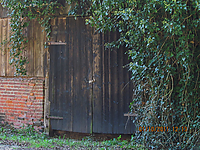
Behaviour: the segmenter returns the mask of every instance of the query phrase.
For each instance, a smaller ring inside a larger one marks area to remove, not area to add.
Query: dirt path
[[[54,149],[44,148],[29,148],[25,147],[17,146],[6,145],[0,144],[0,150],[52,150]],[[59,148],[57,149],[66,150],[71,150],[68,148]]]
[[[22,147],[16,146],[4,145],[0,144],[0,150],[14,150],[19,149],[17,150],[22,149]]]

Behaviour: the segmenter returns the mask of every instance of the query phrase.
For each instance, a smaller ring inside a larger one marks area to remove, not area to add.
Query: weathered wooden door
[[[98,133],[121,134],[131,134],[134,130],[134,125],[129,121],[125,130],[126,118],[123,113],[127,113],[129,109],[129,104],[132,98],[132,85],[130,81],[130,72],[126,69],[122,67],[128,63],[127,56],[124,54],[126,50],[122,48],[112,50],[112,51],[104,49],[104,44],[115,39],[118,36],[114,33],[103,34],[95,33],[91,27],[85,25],[84,18],[79,18],[76,20],[67,17],[66,22],[65,37],[66,45],[59,46],[59,45],[50,46],[50,71],[49,84],[50,112],[51,116],[63,117],[63,119],[56,119],[56,117],[51,119],[51,128],[55,130],[60,130],[87,133]]]

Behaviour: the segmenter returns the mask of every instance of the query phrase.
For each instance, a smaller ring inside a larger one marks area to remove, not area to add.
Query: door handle
[[[94,79],[92,80],[87,81],[90,83],[88,84],[93,83],[97,80]]]

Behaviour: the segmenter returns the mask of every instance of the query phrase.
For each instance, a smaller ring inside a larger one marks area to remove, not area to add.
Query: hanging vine
[[[130,106],[131,111],[137,110],[138,117],[135,122],[137,126],[136,137],[136,141],[142,143],[149,149],[191,149],[200,142],[200,75],[200,39],[200,4],[198,0],[189,0],[185,1],[179,0],[145,0],[141,1],[133,0],[114,0],[110,1],[106,0],[93,0],[93,15],[88,19],[88,23],[94,26],[100,31],[118,31],[120,34],[120,39],[106,45],[111,48],[114,47],[125,46],[129,49],[128,53],[132,61],[129,65],[132,72],[132,77],[135,87],[133,90],[135,92],[133,101]]]
[[[75,10],[68,13],[74,15],[77,13],[84,15],[89,15],[90,17],[86,22],[92,26],[95,26],[96,30],[103,32],[108,30],[110,31],[114,30],[120,32],[120,37],[117,41],[107,44],[107,47],[114,47],[125,46],[129,48],[128,53],[132,61],[129,65],[133,76],[132,78],[135,83],[135,96],[130,106],[132,112],[136,104],[138,116],[137,121],[138,128],[136,134],[138,142],[142,142],[147,147],[153,149],[190,149],[199,143],[200,129],[200,73],[200,63],[199,59],[200,55],[200,18],[200,5],[198,0],[189,0],[185,1],[179,0],[164,1],[154,0],[145,0],[141,1],[131,0],[73,0],[66,1],[69,3],[76,2]],[[15,65],[17,74],[27,74],[24,66],[27,61],[22,54],[25,44],[28,42],[26,37],[23,33],[24,29],[28,27],[31,19],[38,19],[40,23],[44,26],[48,39],[50,36],[50,29],[49,20],[52,19],[57,10],[63,7],[59,2],[53,1],[34,0],[30,1],[26,0],[3,0],[3,3],[9,8],[11,19],[12,35],[10,39],[11,49],[10,53],[11,63]],[[163,127],[168,128],[168,131],[159,131],[154,128]],[[139,127],[143,127],[146,129],[139,132]],[[153,127],[153,131],[148,131],[149,127]]]
[[[80,14],[80,8],[84,8],[85,5],[79,6],[76,0],[66,0],[68,1],[62,0],[59,1],[51,0],[46,1],[42,0],[22,0],[24,1],[18,0],[1,0],[1,4],[8,8],[9,12],[9,17],[11,17],[10,23],[11,29],[11,35],[8,42],[8,40],[7,40],[0,44],[10,43],[10,64],[15,66],[16,70],[16,75],[26,75],[27,70],[25,68],[25,64],[29,62],[28,61],[27,58],[23,56],[23,52],[25,49],[26,43],[28,43],[28,39],[24,33],[24,29],[26,29],[29,25],[30,21],[33,19],[37,19],[42,26],[44,27],[47,39],[47,41],[50,37],[51,30],[50,21],[50,20],[54,18],[56,14],[57,14],[61,11],[64,11],[66,2],[70,6],[72,3],[75,7],[69,11],[69,14],[77,15],[78,9]]]
[[[10,40],[5,42],[10,44],[10,64],[15,66],[16,70],[16,75],[26,75],[26,73],[25,64],[29,62],[28,61],[26,57],[22,55],[25,48],[26,43],[28,43],[28,40],[24,33],[24,29],[28,27],[31,20],[32,19],[37,19],[41,25],[45,28],[46,36],[48,38],[50,38],[50,34],[51,30],[49,23],[49,19],[53,18],[53,14],[55,13],[56,8],[61,7],[57,2],[58,1],[52,2],[48,2],[48,3],[41,0],[39,1],[34,1],[23,0],[25,1],[17,0],[3,0],[1,4],[8,8],[9,12],[9,17],[11,17],[10,21],[11,31],[11,35],[9,39]]]

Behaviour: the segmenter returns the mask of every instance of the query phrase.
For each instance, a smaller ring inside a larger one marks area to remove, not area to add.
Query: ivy
[[[15,66],[16,70],[16,75],[26,75],[27,70],[25,68],[25,64],[29,62],[28,61],[27,58],[23,56],[23,53],[25,49],[26,43],[28,43],[28,40],[25,34],[24,30],[28,27],[31,20],[32,19],[37,19],[40,23],[41,25],[45,27],[46,36],[49,40],[50,36],[51,28],[50,29],[49,23],[50,19],[52,19],[55,12],[56,8],[60,7],[60,5],[58,5],[57,1],[53,1],[45,2],[41,0],[39,1],[34,0],[30,1],[26,0],[23,1],[19,0],[4,0],[0,3],[9,8],[9,15],[11,18],[10,22],[11,30],[11,35],[9,41],[5,41],[10,44],[10,64]]]
[[[120,33],[120,37],[115,41],[106,44],[106,47],[111,48],[122,46],[128,47],[127,53],[131,61],[129,67],[132,72],[132,79],[135,85],[134,93],[134,98],[130,106],[132,112],[136,106],[138,116],[136,119],[136,124],[138,127],[168,127],[168,131],[164,132],[160,131],[136,131],[137,141],[143,143],[147,148],[154,149],[191,149],[199,142],[200,130],[200,118],[199,114],[200,110],[200,63],[199,59],[200,55],[200,34],[200,5],[198,0],[189,0],[185,1],[177,0],[166,0],[162,1],[156,0],[145,0],[141,1],[131,0],[69,0],[65,1],[70,4],[75,3],[74,9],[68,12],[72,15],[80,14],[89,16],[87,23],[94,27],[98,32],[112,31],[116,31]],[[11,56],[11,62],[15,65],[17,74],[26,74],[24,67],[26,60],[22,54],[25,45],[28,41],[23,33],[24,29],[28,27],[31,19],[38,19],[40,23],[44,26],[48,39],[51,31],[49,25],[49,21],[56,13],[56,9],[62,9],[62,5],[56,1],[52,1],[34,0],[30,1],[26,0],[3,0],[4,4],[9,8],[11,19],[12,35],[10,41],[12,48],[10,52]],[[173,129],[177,127],[181,130],[177,132]],[[188,130],[182,131],[182,127]]]
[[[199,17],[200,6],[198,0],[190,1],[192,0],[184,1],[177,0],[169,1],[147,0],[144,1],[126,0],[98,1],[93,1],[93,13],[87,21],[99,31],[118,31],[121,37],[116,41],[105,45],[110,48],[124,46],[129,49],[128,53],[131,60],[129,66],[132,73],[132,79],[137,88],[133,89],[135,93],[133,101],[130,106],[132,112],[136,104],[139,116],[136,123],[138,127],[167,127],[171,130],[167,132],[150,132],[146,131],[140,132],[137,129],[137,141],[145,144],[147,148],[162,149],[189,149],[195,146],[199,142],[200,130],[199,117],[200,107],[200,87],[199,70],[200,63],[199,59],[200,53],[199,49],[200,45],[199,38],[200,40],[200,21]],[[179,131],[177,132],[173,131],[173,127],[187,127],[187,132]]]

